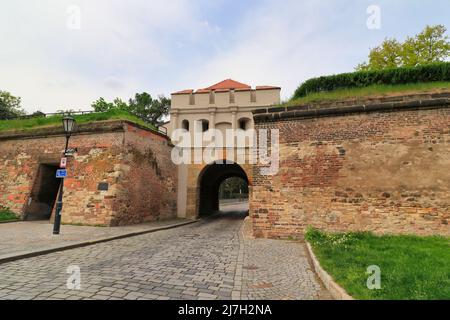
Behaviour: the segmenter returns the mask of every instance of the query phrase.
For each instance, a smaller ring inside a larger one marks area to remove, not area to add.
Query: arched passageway
[[[248,186],[249,180],[245,171],[238,164],[232,163],[222,163],[214,163],[205,167],[199,177],[199,195],[198,216],[207,216],[219,211],[219,190],[222,183],[229,178],[236,177],[242,179]],[[248,193],[244,195],[248,200]],[[240,200],[245,200],[241,198]]]

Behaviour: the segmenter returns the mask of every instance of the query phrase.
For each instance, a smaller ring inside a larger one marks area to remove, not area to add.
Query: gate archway
[[[198,206],[198,216],[207,216],[219,211],[219,188],[222,183],[229,178],[238,177],[244,180],[249,186],[249,180],[245,171],[240,165],[233,163],[222,161],[224,162],[216,162],[205,167],[200,174],[198,180],[199,193]]]

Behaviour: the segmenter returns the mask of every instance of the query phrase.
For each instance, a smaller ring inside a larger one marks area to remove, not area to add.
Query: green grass
[[[0,222],[3,221],[14,220],[18,220],[17,216],[12,212],[7,209],[0,209]]]
[[[332,91],[316,93],[312,93],[304,97],[297,99],[292,99],[282,104],[284,106],[294,106],[304,104],[312,103],[329,102],[354,98],[364,98],[378,96],[385,96],[400,93],[404,94],[417,93],[440,90],[441,89],[446,90],[450,90],[450,82],[430,82],[426,83],[418,83],[394,85],[374,85],[362,88],[342,89]]]
[[[0,120],[0,131],[21,130],[31,130],[37,128],[61,126],[62,116],[43,117],[17,120]],[[113,110],[102,113],[96,113],[74,116],[77,124],[92,122],[112,120],[128,120],[132,122],[146,127],[151,129],[155,129],[153,126],[134,116],[124,111],[117,110]]]
[[[352,296],[357,299],[419,300],[436,299],[450,300],[450,238],[436,236],[426,237],[399,235],[376,236],[370,233],[356,233],[336,234],[324,233],[310,228],[306,234],[306,238],[311,244],[315,254],[323,267],[334,279],[340,285]],[[369,290],[366,283],[369,276],[366,272],[370,265],[380,266],[381,272],[381,290]]]

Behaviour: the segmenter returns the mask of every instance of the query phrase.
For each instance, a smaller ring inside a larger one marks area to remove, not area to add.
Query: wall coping
[[[74,135],[82,135],[98,133],[125,132],[126,130],[126,125],[130,125],[139,129],[154,133],[169,140],[168,136],[158,131],[151,129],[128,120],[108,120],[104,121],[100,121],[84,123],[77,125]],[[6,140],[27,139],[41,138],[55,136],[65,136],[62,126],[50,126],[48,127],[39,127],[34,129],[22,130],[13,130],[0,132],[0,141]]]
[[[315,118],[329,116],[340,116],[348,114],[357,113],[384,112],[391,112],[407,110],[427,109],[446,108],[450,108],[450,92],[444,92],[432,94],[420,94],[399,96],[384,98],[377,98],[371,99],[358,103],[354,100],[320,104],[309,104],[294,106],[275,106],[257,109],[252,111],[255,124],[268,122],[279,121],[302,118]]]

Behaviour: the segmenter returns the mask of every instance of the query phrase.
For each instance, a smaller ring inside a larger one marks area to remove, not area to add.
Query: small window
[[[202,132],[205,132],[209,130],[209,121],[207,120],[201,120],[202,124]]]
[[[182,128],[187,131],[189,131],[189,121],[187,120],[183,120],[182,123]]]
[[[235,102],[235,94],[234,90],[230,90],[229,103],[234,104]]]
[[[242,130],[248,130],[250,127],[250,119],[246,118],[243,118],[239,120],[239,128]]]
[[[193,93],[191,93],[189,97],[189,104],[191,105],[195,105],[195,97]]]
[[[211,104],[215,104],[215,94],[212,90],[209,95],[209,103]]]
[[[251,91],[251,102],[256,102],[256,91]]]

